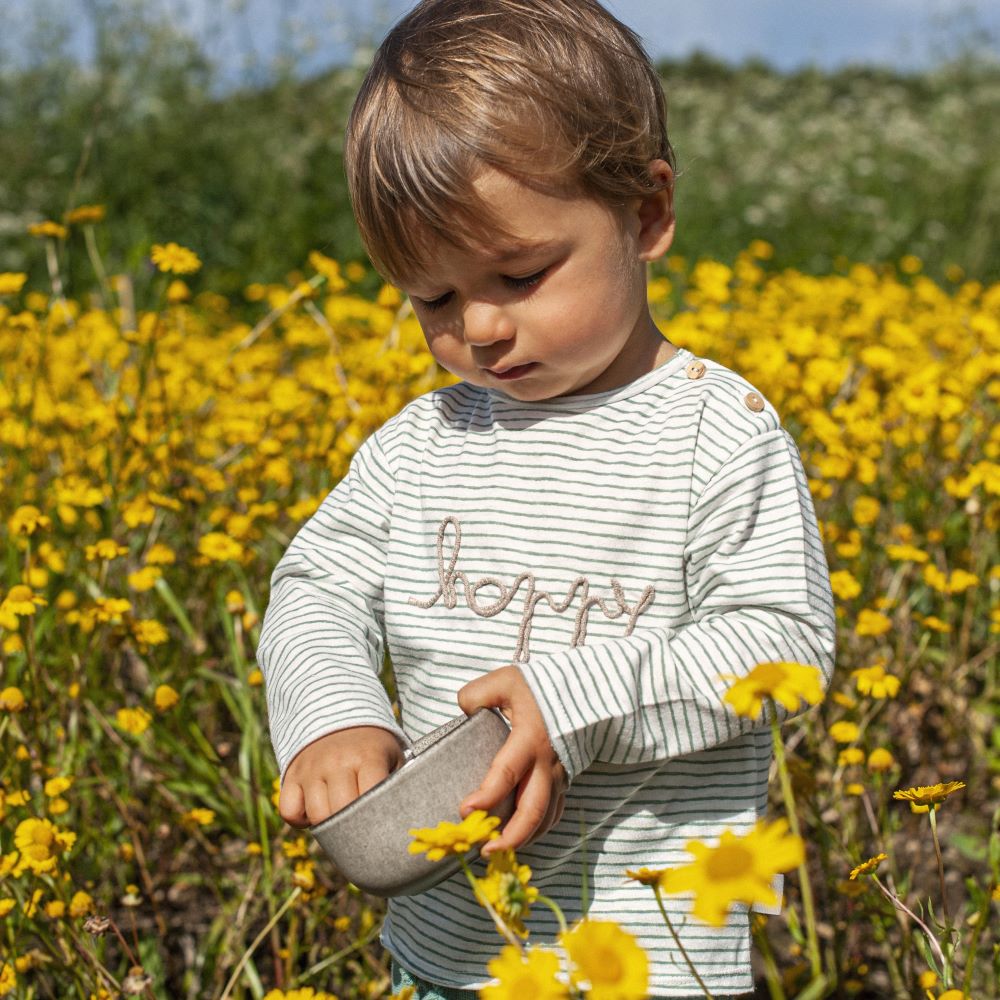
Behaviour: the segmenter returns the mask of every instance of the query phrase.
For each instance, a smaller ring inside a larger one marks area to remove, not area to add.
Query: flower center
[[[540,987],[537,978],[530,974],[520,976],[516,981],[511,983],[511,996],[516,996],[521,1000],[539,1000],[542,996]]]
[[[706,867],[707,873],[710,879],[720,881],[742,877],[753,870],[753,856],[751,852],[739,844],[731,844],[718,847],[709,858]]]
[[[621,958],[614,950],[606,948],[598,951],[593,957],[593,961],[588,963],[590,967],[590,978],[594,984],[601,983],[617,983],[622,979],[623,969]]]
[[[771,662],[757,666],[756,671],[756,681],[758,690],[762,693],[769,694],[782,682],[786,679],[786,670],[779,663]]]

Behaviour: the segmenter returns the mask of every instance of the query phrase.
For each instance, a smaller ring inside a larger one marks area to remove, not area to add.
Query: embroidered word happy
[[[529,639],[536,606],[544,599],[556,613],[564,613],[573,603],[580,589],[581,602],[576,614],[571,648],[585,643],[589,610],[596,605],[610,621],[627,614],[626,636],[631,634],[638,618],[655,599],[655,589],[648,585],[633,606],[627,603],[622,586],[616,578],[611,579],[613,600],[590,594],[590,582],[580,575],[571,583],[563,600],[554,599],[550,593],[537,589],[535,575],[529,572],[521,573],[508,585],[497,577],[483,577],[473,583],[463,571],[456,570],[461,544],[461,525],[455,517],[449,516],[442,519],[437,536],[437,564],[439,585],[435,594],[426,600],[410,597],[407,603],[424,608],[430,608],[443,598],[444,606],[452,610],[457,604],[456,580],[461,580],[467,606],[480,617],[493,617],[506,609],[518,594],[522,584],[526,584],[517,646],[512,662],[527,662],[529,658]],[[481,603],[478,592],[488,587],[498,588],[499,597],[488,603]],[[454,542],[450,557],[445,560],[445,542],[449,526],[454,530]]]

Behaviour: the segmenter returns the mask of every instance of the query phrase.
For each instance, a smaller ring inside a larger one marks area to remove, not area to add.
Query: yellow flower
[[[162,565],[171,564],[176,561],[176,555],[173,549],[166,545],[161,543],[156,543],[148,551],[145,561],[147,565]]]
[[[885,673],[884,663],[880,662],[869,667],[856,669],[850,673],[855,680],[856,686],[859,693],[877,698],[894,698],[898,692],[900,685],[899,679],[893,675]]]
[[[308,262],[316,271],[327,279],[329,290],[333,292],[340,291],[348,286],[341,276],[340,267],[338,262],[317,251],[311,251],[308,256]]]
[[[0,272],[0,296],[11,295],[20,292],[27,279],[27,274],[22,272]]]
[[[942,633],[949,633],[953,630],[951,624],[933,615],[921,616],[914,614],[914,619],[917,620],[927,628]]]
[[[8,526],[13,535],[33,535],[37,530],[51,527],[51,519],[40,511],[36,506],[28,504],[18,507],[8,521]]]
[[[838,766],[853,766],[862,763],[865,759],[864,751],[857,747],[847,747],[838,754]]]
[[[665,870],[662,880],[664,890],[671,893],[692,892],[696,895],[692,914],[710,925],[722,926],[732,903],[775,905],[777,899],[771,883],[774,875],[795,868],[803,862],[805,855],[803,840],[795,835],[787,834],[789,824],[783,818],[769,824],[761,820],[747,835],[738,836],[729,829],[724,830],[717,846],[711,847],[699,841],[689,841],[685,848],[696,858],[690,865]]]
[[[193,273],[200,269],[201,261],[194,252],[174,242],[169,242],[165,244],[153,244],[151,251],[151,259],[161,272],[170,272],[180,274]]]
[[[938,1000],[963,1000],[967,995],[960,989],[949,989],[939,995]]]
[[[13,992],[17,984],[17,977],[13,965],[5,961],[0,967],[0,997],[6,996]]]
[[[263,1000],[337,1000],[333,995],[325,992],[317,992],[311,987],[299,987],[301,988],[284,991],[277,989],[272,990],[265,994]]]
[[[943,800],[956,791],[966,787],[964,782],[958,781],[952,781],[944,783],[939,783],[929,786],[919,786],[893,791],[893,799],[909,801],[912,812],[927,812],[930,806],[937,810]]]
[[[56,866],[58,855],[69,849],[76,840],[76,834],[68,831],[61,831],[46,819],[29,818],[20,822],[14,832],[15,847],[19,853],[19,858],[14,871],[17,875],[26,868],[38,874],[52,871]]]
[[[154,693],[154,704],[156,709],[161,712],[167,711],[178,703],[180,699],[178,692],[169,685],[161,684],[156,689]]]
[[[163,573],[158,567],[152,566],[145,566],[138,570],[127,575],[127,582],[129,587],[136,591],[143,592],[150,590],[155,586],[156,580],[162,577]]]
[[[527,937],[528,932],[523,923],[538,895],[538,889],[529,884],[532,872],[529,866],[517,863],[515,852],[510,848],[490,855],[485,877],[476,880],[480,891],[510,929],[522,937]]]
[[[479,993],[480,1000],[524,1000],[529,997],[535,1000],[557,1000],[568,996],[568,988],[556,978],[560,967],[558,954],[538,947],[530,948],[523,952],[513,945],[505,945],[498,956],[490,960],[487,965],[490,975],[499,980],[498,984],[481,987]]]
[[[0,610],[4,615],[23,616],[30,616],[35,614],[38,606],[47,606],[48,601],[35,593],[30,586],[19,584],[11,588],[0,605]],[[5,622],[0,621],[4,627],[8,627]]]
[[[225,606],[228,613],[237,615],[242,613],[246,610],[244,598],[241,592],[237,590],[231,590],[225,594]]]
[[[293,840],[283,842],[281,846],[286,857],[293,858],[300,858],[308,856],[308,845],[305,837],[300,837]]]
[[[89,561],[93,561],[97,559],[106,560],[111,560],[128,553],[128,548],[119,544],[112,539],[105,538],[92,545],[87,545],[85,549],[85,558]]]
[[[841,720],[832,724],[829,728],[829,733],[831,737],[835,742],[847,744],[853,742],[859,737],[860,733],[859,727],[853,722],[845,720]]]
[[[648,994],[648,957],[633,935],[623,929],[616,922],[584,919],[558,937],[572,964],[570,976],[575,985],[587,984],[587,997],[592,1000],[643,1000]]]
[[[16,900],[9,897],[0,898],[0,919],[7,916],[13,910],[16,905]]]
[[[859,797],[864,794],[864,787],[862,784],[855,782],[850,782],[845,787],[845,793],[849,795]]]
[[[218,532],[209,532],[200,538],[198,544],[198,552],[208,560],[223,562],[229,560],[238,560],[243,554],[243,547],[237,542],[225,534]]]
[[[859,613],[854,632],[859,636],[880,636],[889,631],[892,625],[891,620],[882,613],[868,609],[862,609]]]
[[[87,204],[78,206],[68,212],[64,216],[64,221],[68,224],[93,224],[101,221],[105,218],[106,212],[105,206],[98,204]]]
[[[168,639],[169,635],[164,625],[155,619],[142,619],[131,623],[130,630],[140,648],[144,652],[151,646],[165,643]]]
[[[643,885],[654,886],[660,886],[665,869],[650,869],[643,867],[637,870],[626,870],[626,874],[629,879],[634,880]]]
[[[50,220],[46,220],[38,223],[30,224],[27,228],[28,233],[35,236],[65,239],[68,233],[67,227]]]
[[[314,862],[310,861],[302,861],[295,863],[292,878],[292,884],[307,890],[314,888],[315,882]]]
[[[414,854],[426,852],[429,860],[436,861],[448,855],[465,855],[475,844],[499,838],[499,834],[495,828],[500,824],[500,817],[490,816],[483,810],[475,810],[458,824],[447,821],[443,821],[433,828],[412,828],[407,831],[414,838],[408,846],[408,852]]]
[[[46,796],[55,797],[60,795],[72,786],[74,778],[70,777],[60,776],[48,780],[44,784],[43,789]]]
[[[251,686],[261,686],[264,680],[262,672],[259,668],[255,668],[247,675],[247,683]]]
[[[918,562],[922,564],[928,562],[929,556],[926,552],[910,544],[890,544],[885,547],[886,554],[893,560]]]
[[[876,772],[883,772],[888,770],[894,766],[896,762],[892,754],[888,749],[879,747],[871,751],[868,758],[867,765],[870,770]]]
[[[52,900],[45,905],[45,912],[47,917],[51,919],[57,919],[63,917],[66,911],[66,904],[60,900]]]
[[[875,498],[866,496],[862,496],[855,500],[852,511],[855,522],[861,526],[866,526],[872,524],[877,520],[881,507],[880,502]]]
[[[215,814],[213,810],[199,807],[186,811],[182,817],[182,822],[190,826],[206,826],[213,822],[215,818]]]
[[[729,704],[737,715],[749,718],[759,717],[764,697],[770,697],[790,711],[797,710],[802,699],[811,705],[819,704],[823,696],[820,671],[817,667],[793,662],[764,662],[756,666],[744,677],[737,679],[735,675],[721,675],[722,679],[736,679],[722,699]]]
[[[124,731],[132,735],[140,735],[147,730],[152,720],[152,716],[142,707],[129,708],[125,706],[116,712],[116,725]]]
[[[19,712],[24,710],[27,704],[22,692],[19,688],[13,686],[0,690],[0,711],[4,710],[12,712]]]
[[[937,985],[938,977],[934,971],[930,970],[925,970],[918,978],[918,984],[923,989],[929,989]]]
[[[837,598],[841,600],[849,600],[861,593],[861,587],[858,581],[849,571],[839,570],[830,574],[831,589]]]
[[[887,854],[880,853],[875,856],[870,858],[861,864],[852,869],[849,876],[849,880],[855,880],[861,875],[873,873],[881,862],[887,858]]]
[[[69,912],[71,917],[80,917],[92,912],[94,908],[93,898],[87,893],[83,891],[78,891],[72,896],[69,907]]]

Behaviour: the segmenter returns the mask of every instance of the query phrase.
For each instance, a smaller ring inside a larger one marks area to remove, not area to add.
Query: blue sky
[[[1000,2],[996,0],[836,0],[826,3],[800,0],[604,0],[609,9],[641,35],[652,57],[681,57],[698,48],[732,62],[758,55],[785,70],[812,63],[827,69],[851,63],[874,63],[904,69],[919,69],[956,50],[979,29],[991,36],[993,53],[1000,51]],[[281,39],[290,40],[299,72],[310,73],[349,59],[354,47],[349,41],[366,32],[377,41],[394,21],[413,5],[414,0],[377,0],[359,3],[346,0],[116,0],[120,5],[141,4],[160,10],[167,18],[204,39],[206,49],[221,62],[225,77],[233,80],[270,64],[281,49]],[[71,48],[84,57],[92,46],[84,0],[3,0],[9,52],[13,36],[25,31],[33,13],[49,11],[75,25]]]

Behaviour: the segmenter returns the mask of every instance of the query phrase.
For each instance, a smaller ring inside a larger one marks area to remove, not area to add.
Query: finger
[[[316,810],[326,810],[318,819],[313,819],[310,812],[310,818],[314,824],[342,809],[358,797],[358,774],[353,768],[345,767],[339,767],[325,775],[326,780],[321,782],[324,797],[321,799],[318,791],[316,797]]]
[[[463,818],[474,809],[483,809],[488,811],[504,800],[506,796],[516,788],[522,777],[534,761],[530,742],[517,734],[513,729],[491,764],[486,776],[478,789],[464,799],[460,805],[460,814]]]
[[[509,665],[488,672],[463,686],[457,693],[458,705],[466,715],[471,715],[481,707],[509,708],[510,702],[511,668]]]
[[[383,762],[369,761],[361,765],[357,775],[357,783],[358,795],[363,794],[388,776],[389,772],[387,765]]]
[[[558,816],[562,810],[562,797],[553,790],[545,815],[532,835],[524,841],[525,845],[538,841],[542,837],[558,822]]]
[[[565,807],[565,796],[560,796],[558,809],[552,825],[555,826],[561,821]]]
[[[484,858],[496,851],[509,848],[515,850],[528,840],[539,826],[546,814],[553,789],[550,777],[546,773],[544,768],[535,767],[529,776],[514,813],[502,829],[500,837],[487,843],[481,853]]]
[[[293,826],[302,826],[308,823],[305,811],[305,802],[302,787],[297,781],[287,780],[280,787],[278,810],[283,820]]]

